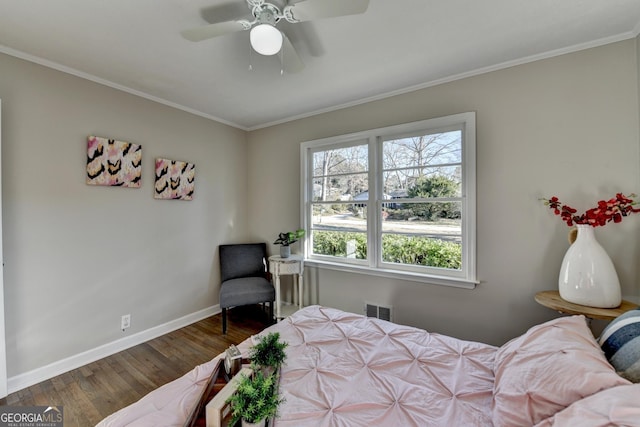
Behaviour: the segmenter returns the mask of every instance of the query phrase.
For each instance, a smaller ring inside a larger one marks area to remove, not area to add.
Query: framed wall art
[[[132,188],[138,188],[141,186],[142,158],[142,145],[94,136],[87,137],[87,172],[86,183],[90,185],[109,186],[116,186]]]
[[[155,164],[155,181],[154,198],[161,199],[192,200],[195,186],[195,165],[191,163],[160,158],[157,158]]]

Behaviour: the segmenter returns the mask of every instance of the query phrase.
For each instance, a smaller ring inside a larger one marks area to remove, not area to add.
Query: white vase
[[[241,427],[265,427],[266,423],[266,419],[262,419],[262,420],[256,423],[250,423],[242,419],[241,425],[243,426]]]
[[[280,248],[280,254],[281,258],[289,258],[291,254],[291,251],[290,246],[286,245],[281,245]]]
[[[611,259],[595,238],[593,226],[588,225],[577,225],[578,233],[577,238],[567,251],[564,257],[560,271],[559,280],[559,294],[566,301],[581,305],[602,308],[611,308],[618,307],[621,303],[621,290],[618,277]]]

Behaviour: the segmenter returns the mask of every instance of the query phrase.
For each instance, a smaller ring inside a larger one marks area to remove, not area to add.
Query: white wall
[[[3,233],[5,272],[6,330],[8,373],[10,378],[146,330],[218,304],[219,276],[216,247],[221,243],[242,241],[246,237],[247,145],[245,132],[63,73],[0,54],[0,97],[3,101],[2,136]],[[140,189],[86,186],[86,137],[91,134],[142,144],[143,154],[143,183]],[[195,200],[189,202],[153,200],[154,159],[158,157],[194,162],[196,166]],[[124,333],[119,328],[122,314],[132,314],[132,326]]]
[[[394,306],[394,320],[463,338],[500,344],[538,322],[558,315],[536,304],[533,298],[537,291],[557,288],[557,275],[567,246],[568,227],[537,199],[555,195],[583,212],[599,200],[612,197],[616,192],[640,193],[638,65],[635,39],[530,63],[256,131],[249,133],[249,204],[251,232],[265,240],[273,240],[277,233],[299,226],[299,144],[304,141],[469,111],[477,111],[478,276],[482,283],[473,291],[314,268],[307,268],[307,281],[312,287],[313,302],[361,313],[366,300]],[[640,215],[596,230],[596,235],[613,259],[620,277],[625,297],[637,299],[640,295],[639,247]]]

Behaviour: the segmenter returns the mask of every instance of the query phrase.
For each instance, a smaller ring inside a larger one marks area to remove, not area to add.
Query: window
[[[302,143],[301,147],[302,175],[302,221],[308,236],[304,250],[307,262],[339,269],[356,270],[379,275],[397,276],[433,283],[472,288],[476,284],[475,267],[475,112],[450,116]]]

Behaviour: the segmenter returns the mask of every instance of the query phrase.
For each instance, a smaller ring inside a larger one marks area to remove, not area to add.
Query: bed
[[[534,327],[500,347],[464,340],[317,305],[305,308],[262,332],[278,332],[288,344],[286,362],[280,373],[280,391],[285,400],[274,423],[274,427],[369,426],[587,426],[640,426],[640,386],[619,375],[607,359],[582,316],[561,317]],[[211,361],[198,367],[183,377],[156,390],[134,404],[107,417],[98,426],[182,426],[221,355]],[[248,339],[238,347],[246,354],[252,343]]]

